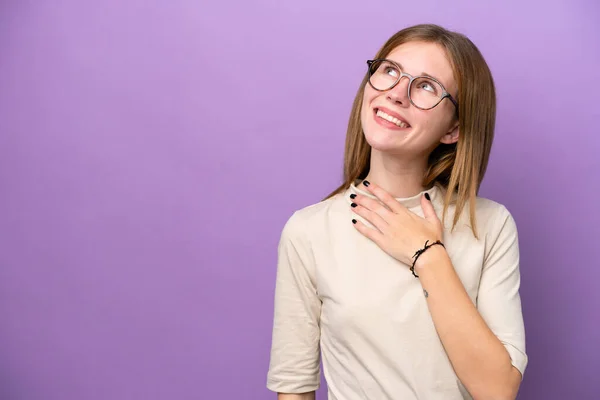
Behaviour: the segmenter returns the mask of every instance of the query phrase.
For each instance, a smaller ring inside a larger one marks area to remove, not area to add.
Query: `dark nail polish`
[[[425,198],[429,201],[431,201],[431,199],[428,193],[425,193]]]
[[[356,194],[351,194],[350,197],[352,199],[356,198]]]
[[[357,223],[357,220],[356,219],[352,219],[352,223],[355,224]]]
[[[370,184],[370,182],[366,180],[363,181],[364,186],[368,187]]]
[[[351,207],[353,207],[353,208],[357,206],[357,204],[355,203],[351,203]]]

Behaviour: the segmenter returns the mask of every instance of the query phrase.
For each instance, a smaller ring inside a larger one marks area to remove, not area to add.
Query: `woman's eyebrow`
[[[438,78],[426,72],[422,72],[419,76],[423,76],[426,77],[431,78],[441,83],[444,88],[447,86]],[[403,66],[399,61],[393,60],[391,61],[394,61],[399,66],[401,70],[405,72],[405,70]]]
[[[441,80],[438,78],[426,72],[422,72],[419,76],[423,76],[427,77],[432,78],[443,84]],[[397,63],[401,70],[405,71],[405,69],[402,64],[399,61],[393,60],[396,64]]]
[[[441,80],[438,78],[432,75],[425,72],[422,72],[421,75],[422,76],[428,77],[433,79],[436,80],[441,83]]]

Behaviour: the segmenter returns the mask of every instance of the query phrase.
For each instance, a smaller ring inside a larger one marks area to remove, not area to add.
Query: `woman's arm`
[[[290,394],[278,393],[277,400],[315,400],[315,393],[313,390],[312,392],[300,394]]]
[[[448,254],[443,246],[430,246],[415,262],[432,319],[441,341],[457,376],[473,397],[477,400],[507,400],[515,398],[527,363],[524,326],[519,293],[520,278],[519,265],[519,253],[516,224],[507,209],[502,206],[493,210],[495,217],[483,238],[486,248],[477,295],[477,299],[473,302],[465,290]],[[364,185],[381,203],[366,196],[354,195],[353,212],[371,222],[375,228],[369,228],[360,221],[352,220],[357,230],[373,241],[388,254],[404,264],[411,265],[415,244],[442,237],[443,225],[437,216],[428,194],[420,198],[424,219],[409,211],[392,196],[380,187],[365,180]],[[458,249],[463,253],[469,249]]]
[[[417,260],[419,274],[432,318],[438,334],[458,377],[475,399],[509,400],[516,397],[520,381],[520,373],[515,373],[508,353],[503,345],[488,327],[470,299],[456,273],[446,252],[439,246],[433,246]]]
[[[484,263],[477,301],[477,305],[473,304],[457,274],[445,249],[440,246],[433,246],[419,257],[416,267],[435,327],[456,373],[460,380],[475,399],[515,399],[523,376],[513,364],[524,370],[527,360],[524,354],[524,334],[520,298],[518,292],[520,280],[518,243],[516,228],[510,215],[505,215],[500,231]]]
[[[267,387],[275,393],[294,393],[302,397],[282,397],[287,398],[311,399],[315,397],[305,397],[319,388],[320,380],[320,325],[321,301],[317,294],[315,264],[310,243],[306,231],[306,222],[300,213],[295,213],[287,222],[282,232],[279,244],[274,304],[274,313],[270,361],[267,379]],[[277,396],[297,396],[291,394]]]

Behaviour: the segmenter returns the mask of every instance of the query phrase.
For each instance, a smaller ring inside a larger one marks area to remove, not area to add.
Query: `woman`
[[[474,44],[466,37],[434,25],[420,25],[402,30],[389,39],[373,60],[368,60],[368,70],[354,102],[347,133],[344,173],[345,182],[326,199],[294,213],[284,227],[279,246],[273,337],[267,387],[278,394],[278,399],[315,399],[314,391],[318,388],[321,356],[330,400],[379,399],[515,399],[527,362],[524,328],[519,291],[520,282],[518,241],[515,221],[503,205],[476,195],[485,172],[492,143],[496,108],[494,83],[487,64]]]

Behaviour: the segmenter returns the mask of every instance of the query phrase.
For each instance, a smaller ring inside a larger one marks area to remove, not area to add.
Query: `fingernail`
[[[352,199],[356,198],[356,194],[351,194],[350,197]]]
[[[352,223],[355,224],[357,223],[357,220],[356,219],[352,219]]]
[[[370,184],[370,182],[366,180],[363,181],[364,186],[368,187]]]
[[[429,201],[431,201],[431,199],[428,193],[425,193],[425,198]]]
[[[355,203],[351,203],[351,207],[353,207],[353,208],[357,206],[357,204]]]

